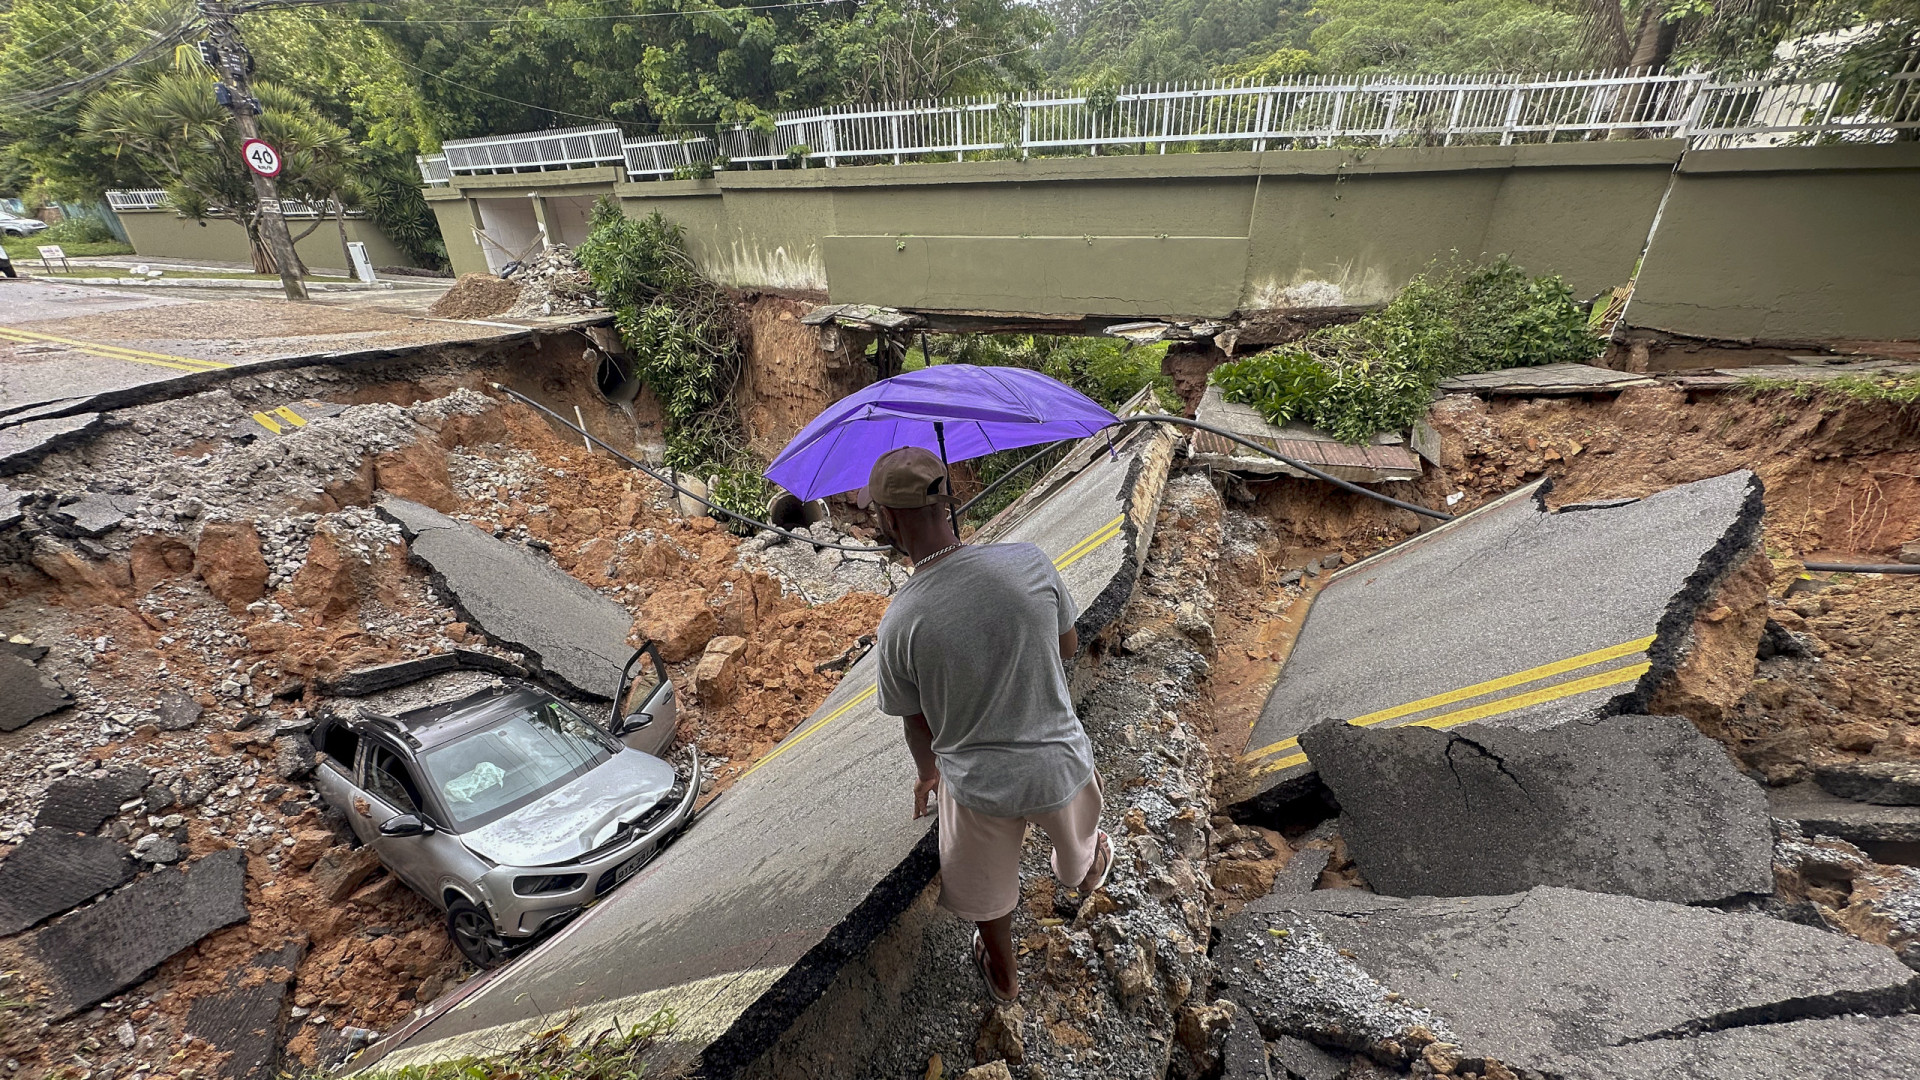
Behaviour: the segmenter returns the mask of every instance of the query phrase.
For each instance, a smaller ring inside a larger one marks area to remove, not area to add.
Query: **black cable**
[[[882,553],[893,549],[891,545],[857,546],[822,541],[808,535],[794,532],[746,516],[721,506],[687,489],[644,464],[628,456],[530,397],[496,382],[489,384],[496,390],[537,409],[555,421],[605,449],[611,454],[663,485],[700,503],[715,512],[760,530],[770,531],[785,538],[823,548],[872,554]]]
[[[1814,571],[1889,574],[1920,574],[1920,564],[1849,564],[1822,562],[1808,562],[1803,564],[1805,569]]]
[[[957,515],[965,515],[968,510],[1001,486],[1012,479],[1028,467],[1056,449],[1061,443],[1079,441],[1076,439],[1065,439],[1046,444],[1037,452],[1013,467],[988,485],[978,494],[957,508]]]

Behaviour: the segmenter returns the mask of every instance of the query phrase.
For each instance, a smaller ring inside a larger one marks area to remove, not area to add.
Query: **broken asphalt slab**
[[[1767,791],[1773,816],[1795,822],[1808,836],[1825,835],[1845,840],[1872,852],[1881,845],[1897,844],[1901,845],[1920,844],[1920,806],[1884,805],[1857,801],[1831,794],[1813,782],[1803,782]]]
[[[352,670],[333,680],[321,682],[318,688],[322,694],[340,697],[364,697],[424,680],[438,674],[458,670],[482,671],[502,676],[525,677],[528,673],[524,667],[483,651],[468,649],[455,649],[448,652]]]
[[[1822,789],[1833,795],[1855,801],[1879,805],[1906,806],[1920,806],[1920,764],[1909,762],[1883,761],[1879,762],[1849,762],[1816,766],[1814,770],[1814,780]]]
[[[1555,513],[1543,506],[1541,484],[1532,485],[1337,573],[1315,601],[1252,733],[1246,757],[1262,802],[1283,802],[1313,790],[1312,768],[1297,737],[1322,719],[1342,719],[1362,726],[1420,724],[1443,728],[1479,721],[1522,727],[1544,726],[1572,716],[1641,709],[1678,666],[1698,609],[1722,577],[1746,558],[1758,542],[1764,509],[1758,477],[1741,471],[1672,488],[1624,505]]]
[[[601,701],[610,698],[633,648],[627,644],[634,617],[624,606],[601,594],[522,545],[503,542],[475,528],[419,504],[384,495],[375,504],[383,515],[399,524],[408,536],[412,557],[430,571],[434,585],[467,620],[503,646],[523,652],[545,672],[573,692]]]
[[[142,795],[152,776],[145,768],[130,766],[84,774],[64,776],[50,783],[35,822],[37,827],[56,828],[78,833],[92,833],[105,821],[119,812],[121,806]]]
[[[223,1080],[269,1080],[279,1074],[275,1068],[280,1056],[290,984],[305,953],[305,942],[295,941],[261,954],[228,976],[225,989],[193,1001],[185,1027],[194,1038],[203,1040],[217,1053],[225,1055],[214,1073]]]
[[[695,1068],[705,1080],[724,1080],[761,1054],[830,983],[840,968],[890,925],[931,880],[938,864],[930,819],[912,820],[902,801],[914,770],[897,721],[875,707],[875,663],[872,654],[856,663],[812,716],[750,769],[650,866],[546,942],[461,998],[390,1035],[354,1064],[390,1068],[493,1051],[571,1016],[587,1031],[670,1007],[677,1018],[651,1065],[665,1072]],[[1120,612],[1149,545],[1173,440],[1150,437],[1123,446],[1115,458],[1101,450],[1002,538],[1035,543],[1053,559],[1082,613],[1083,640]]]
[[[99,537],[117,527],[137,510],[139,500],[136,496],[90,492],[62,503],[52,511],[52,518],[84,536]]]
[[[1799,1080],[1911,1080],[1920,1070],[1920,1015],[1878,1017],[1850,1016],[1728,1029],[1685,1039],[1657,1039],[1561,1057],[1554,1064],[1556,1080],[1631,1080],[1644,1077],[1665,1080],[1727,1080],[1789,1075]]]
[[[31,983],[44,987],[51,1020],[58,1020],[103,1001],[139,982],[172,956],[219,929],[245,920],[245,852],[232,848],[207,855],[188,867],[160,869],[108,898],[21,937],[15,949]]]
[[[1373,889],[1396,896],[1505,895],[1548,884],[1681,903],[1709,902],[1773,890],[1773,832],[1766,795],[1757,783],[1739,772],[1721,745],[1680,717],[1611,716],[1577,720],[1535,732],[1486,726],[1444,731],[1421,727],[1363,728],[1332,720],[1310,729],[1300,740],[1341,807],[1340,829],[1352,858]]]
[[[1217,957],[1227,996],[1252,1013],[1269,1039],[1285,1035],[1400,1062],[1419,1056],[1427,1031],[1468,1058],[1492,1058],[1525,1075],[1560,1075],[1576,1062],[1590,1075],[1629,1080],[1690,1076],[1711,1080],[1745,1080],[1755,1075],[1741,1063],[1756,1038],[1791,1051],[1776,1061],[1818,1064],[1807,1052],[1825,1043],[1817,1028],[1792,1022],[1898,1016],[1920,1005],[1920,979],[1884,947],[1768,917],[1546,887],[1508,896],[1401,900],[1346,889],[1257,900],[1226,926]],[[1906,1049],[1891,1048],[1871,1076],[1915,1076],[1909,1017],[1899,1017]],[[1674,1059],[1691,1056],[1693,1072],[1666,1071]]]
[[[85,836],[62,829],[41,827],[30,833],[0,864],[0,937],[10,936],[67,911],[90,898],[126,883],[137,873],[126,846],[105,837]]]
[[[31,421],[0,429],[0,476],[12,475],[30,468],[48,454],[79,442],[90,435],[103,419],[97,411]]]
[[[74,700],[52,675],[38,668],[24,656],[11,651],[0,652],[0,732],[16,731],[36,719],[71,705]]]

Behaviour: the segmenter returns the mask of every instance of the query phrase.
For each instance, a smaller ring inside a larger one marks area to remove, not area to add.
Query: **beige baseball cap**
[[[946,471],[939,459],[928,450],[913,445],[890,450],[877,459],[870,473],[869,483],[856,494],[857,504],[865,509],[876,505],[897,509],[912,509],[935,505],[954,505],[957,500],[941,491]]]

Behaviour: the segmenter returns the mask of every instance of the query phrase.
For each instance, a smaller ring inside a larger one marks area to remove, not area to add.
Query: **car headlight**
[[[513,882],[513,890],[516,895],[528,897],[564,893],[577,889],[585,884],[586,876],[583,872],[570,874],[536,875],[516,877]]]

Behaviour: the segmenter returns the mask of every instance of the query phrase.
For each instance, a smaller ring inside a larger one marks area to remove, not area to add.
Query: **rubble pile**
[[[520,289],[518,299],[504,313],[508,318],[523,318],[588,314],[602,308],[591,279],[566,244],[553,244],[532,255],[513,276]]]
[[[905,569],[894,563],[892,551],[878,547],[871,553],[811,546],[764,530],[740,544],[739,566],[770,574],[781,582],[783,590],[813,603],[828,603],[856,591],[890,596],[908,578]],[[835,528],[829,521],[820,521],[799,531],[825,543],[858,545],[864,542]]]
[[[436,318],[459,319],[480,319],[502,314],[514,306],[521,296],[521,282],[500,278],[490,273],[473,272],[460,275],[453,286],[429,307],[428,314]]]

